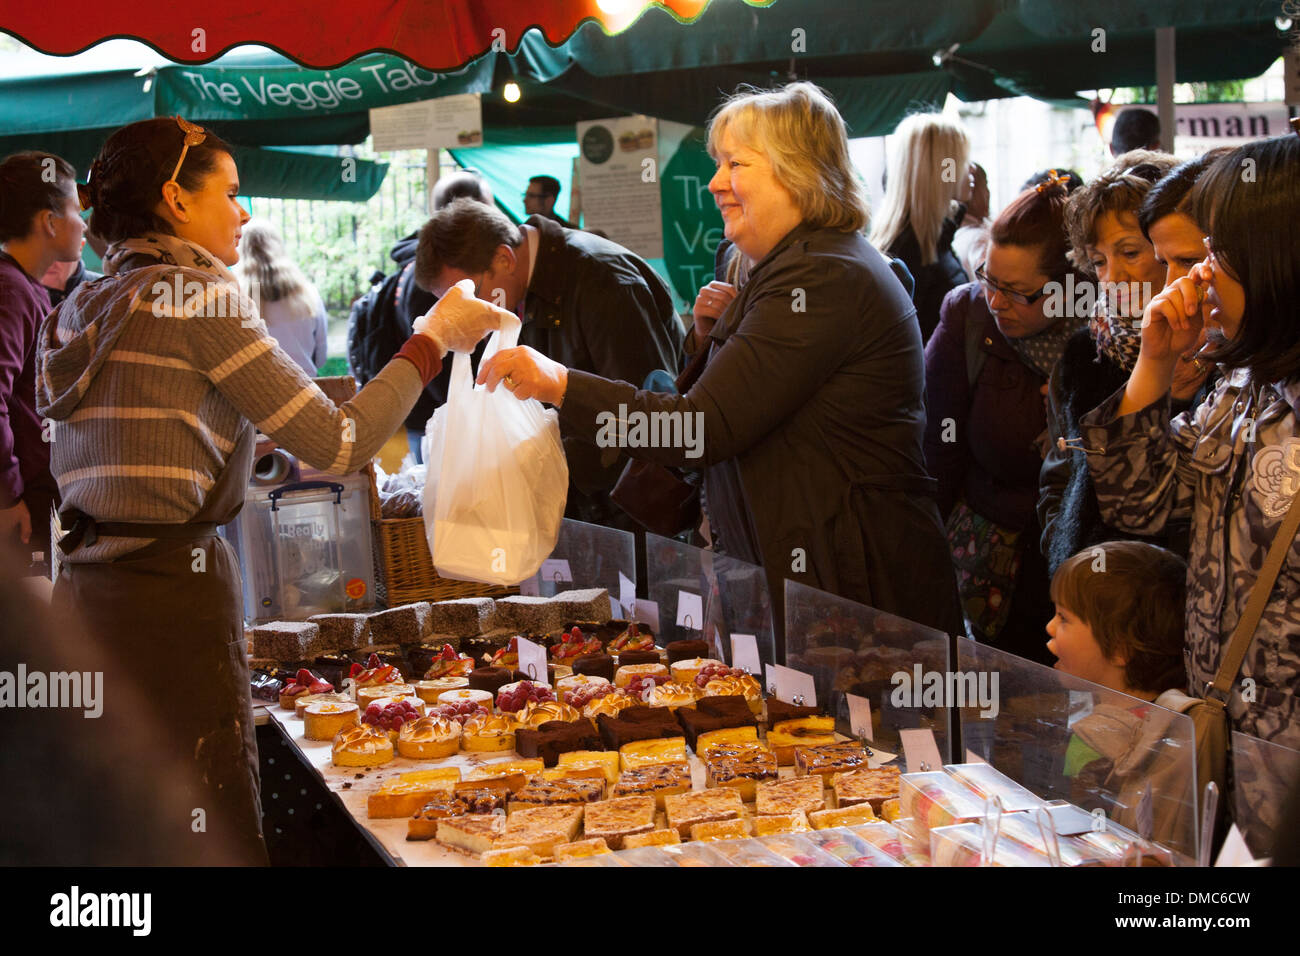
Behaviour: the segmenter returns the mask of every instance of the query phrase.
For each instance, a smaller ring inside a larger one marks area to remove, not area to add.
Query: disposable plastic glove
[[[512,314],[497,306],[475,297],[473,282],[469,279],[463,279],[452,286],[428,313],[417,319],[413,325],[413,332],[427,336],[436,342],[442,355],[450,350],[467,353],[472,352],[484,335],[500,327],[502,317]]]

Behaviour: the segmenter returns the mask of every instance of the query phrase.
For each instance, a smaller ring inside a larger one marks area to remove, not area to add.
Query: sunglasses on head
[[[206,131],[201,127],[178,116],[173,117],[184,135],[182,150],[172,173],[167,182],[175,182],[190,147],[201,145],[206,139]],[[92,165],[85,184],[76,184],[78,200],[83,211],[90,209],[95,205],[100,162],[97,158]]]

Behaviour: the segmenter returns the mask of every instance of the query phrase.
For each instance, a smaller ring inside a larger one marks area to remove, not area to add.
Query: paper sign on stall
[[[633,620],[646,625],[656,634],[660,631],[659,618],[659,610],[657,602],[645,599],[636,599],[633,608]]]
[[[542,562],[540,574],[543,581],[550,582],[572,582],[573,578],[569,563],[566,559],[547,559]]]
[[[698,595],[684,591],[679,591],[676,625],[681,627],[685,627],[691,630],[702,630],[704,625],[702,598]]]
[[[619,572],[619,594],[618,601],[624,613],[631,614],[634,608],[636,599],[635,586],[635,582],[626,577],[622,572]]]
[[[732,633],[731,638],[731,667],[744,669],[752,675],[762,675],[762,665],[757,646],[756,635]]]
[[[368,110],[373,146],[376,151],[411,149],[461,148],[482,145],[482,127],[480,94],[474,93],[443,97]]]
[[[519,661],[519,670],[534,682],[549,685],[546,649],[540,645],[521,637],[517,641]]]
[[[850,727],[853,734],[861,739],[868,741],[873,740],[873,732],[870,703],[866,698],[851,694],[845,694],[848,703]]]
[[[938,771],[942,770],[944,762],[937,747],[937,743],[930,729],[900,729],[899,734],[903,749],[908,772]]]
[[[767,682],[769,693],[782,701],[800,706],[817,706],[815,682],[812,676],[803,672],[779,665],[769,664],[767,668]]]

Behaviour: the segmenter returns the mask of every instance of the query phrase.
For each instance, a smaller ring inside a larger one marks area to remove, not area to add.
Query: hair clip
[[[1058,186],[1064,187],[1068,190],[1069,176],[1059,174],[1057,170],[1053,169],[1048,171],[1048,176],[1046,180],[1035,187],[1036,191],[1041,194],[1046,190]]]

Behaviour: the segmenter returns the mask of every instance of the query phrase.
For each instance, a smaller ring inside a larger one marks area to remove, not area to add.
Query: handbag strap
[[[1300,528],[1300,489],[1293,496],[1291,504],[1282,524],[1273,541],[1242,615],[1225,650],[1218,673],[1207,693],[1207,699],[1222,706],[1227,700],[1231,685],[1239,671],[1285,558]],[[1211,689],[1222,694],[1222,700],[1208,696]]]

